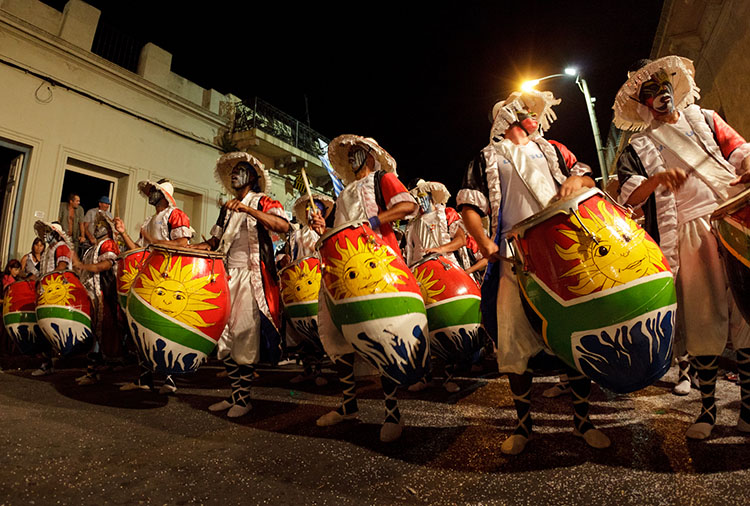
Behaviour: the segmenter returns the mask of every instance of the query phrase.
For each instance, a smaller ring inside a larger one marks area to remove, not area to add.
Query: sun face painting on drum
[[[631,392],[653,383],[668,370],[675,316],[676,300],[673,277],[666,259],[654,241],[618,207],[609,202],[598,189],[588,189],[557,203],[517,225],[510,233],[516,256],[518,279],[530,322],[540,331],[550,348],[565,362],[604,386],[617,392]]]
[[[36,315],[40,328],[55,350],[63,355],[67,355],[86,350],[90,344],[92,338],[91,323],[91,302],[83,286],[76,275],[71,271],[56,271],[44,275],[37,284],[37,300]]]

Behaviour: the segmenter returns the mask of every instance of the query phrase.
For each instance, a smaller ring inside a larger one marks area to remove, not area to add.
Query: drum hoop
[[[123,260],[128,256],[141,252],[147,252],[149,247],[144,247],[142,248],[138,248],[130,250],[123,252],[119,255],[118,254],[117,260]]]
[[[730,199],[729,199],[716,209],[712,213],[710,217],[711,222],[717,221],[722,219],[728,215],[732,214],[741,208],[744,203],[750,199],[750,186],[744,190]]]
[[[347,228],[356,228],[360,226],[365,225],[371,230],[368,220],[352,220],[354,221],[347,222],[331,229],[326,231],[320,238],[316,243],[315,247],[318,251],[325,242],[328,239],[339,232]]]
[[[433,260],[437,259],[442,256],[441,254],[437,253],[431,253],[427,255],[426,255],[419,260],[415,262],[412,263],[409,267],[409,269],[413,271],[415,269],[421,265],[431,260]]]
[[[280,279],[281,277],[285,271],[300,264],[305,260],[311,258],[315,259],[319,261],[319,257],[312,255],[309,255],[302,257],[286,266],[280,270],[279,269],[278,275]]]
[[[64,270],[54,270],[47,273],[39,276],[35,283],[35,289],[38,289],[41,282],[44,278],[50,275],[54,274],[58,274],[71,273],[78,281],[78,282],[82,284],[80,277],[76,272],[70,269],[66,269]]]
[[[219,252],[213,251],[202,250],[191,248],[176,247],[157,245],[149,245],[147,249],[150,249],[152,253],[156,252],[174,255],[176,254],[184,256],[190,256],[214,259],[224,259],[224,254]]]
[[[552,217],[559,214],[569,214],[572,206],[578,207],[579,204],[595,195],[599,195],[611,203],[613,202],[611,197],[597,187],[592,187],[579,190],[567,198],[555,202],[539,212],[519,222],[510,229],[509,235],[514,236],[523,237],[527,230]],[[618,204],[617,208],[622,208]]]

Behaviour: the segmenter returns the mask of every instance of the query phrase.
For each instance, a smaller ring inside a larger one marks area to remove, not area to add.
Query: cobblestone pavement
[[[219,368],[213,363],[188,378],[177,378],[178,392],[170,396],[144,391],[119,392],[118,386],[136,376],[135,366],[104,374],[101,384],[81,387],[73,380],[83,372],[80,368],[61,368],[52,376],[32,377],[29,370],[3,371],[0,382],[0,504],[385,504],[745,504],[750,496],[750,437],[735,430],[739,409],[739,387],[723,379],[718,381],[719,419],[710,440],[700,442],[687,441],[683,434],[700,408],[697,390],[683,398],[669,393],[676,369],[651,387],[629,395],[617,395],[594,387],[592,421],[612,439],[612,448],[595,451],[572,434],[572,408],[569,396],[545,400],[540,392],[554,383],[554,378],[535,378],[532,407],[536,433],[523,454],[511,458],[500,453],[500,445],[514,427],[515,417],[506,379],[492,373],[458,380],[462,390],[451,395],[438,386],[418,393],[402,392],[400,406],[407,426],[400,441],[385,445],[377,439],[384,412],[376,378],[359,381],[361,420],[326,428],[316,427],[315,420],[339,403],[339,387],[331,373],[328,387],[305,384],[291,388],[288,381],[297,372],[292,368],[262,372],[253,390],[253,411],[244,418],[232,420],[205,408],[228,393],[226,378],[216,378]]]

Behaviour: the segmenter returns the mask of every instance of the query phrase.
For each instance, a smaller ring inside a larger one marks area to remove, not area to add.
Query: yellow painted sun
[[[435,296],[439,295],[445,291],[446,287],[444,284],[438,289],[433,289],[438,282],[441,282],[437,279],[432,279],[435,270],[429,270],[425,268],[415,273],[415,277],[420,289],[425,304],[430,304],[436,302]]]
[[[316,300],[320,289],[321,275],[318,265],[314,265],[311,269],[305,261],[300,264],[291,267],[284,272],[284,276],[288,278],[283,287],[281,293],[284,304]]]
[[[10,310],[10,309],[12,302],[12,297],[10,293],[8,292],[3,301],[3,315],[7,314]]]
[[[142,286],[132,289],[152,306],[171,317],[194,327],[209,327],[212,323],[205,322],[198,312],[219,307],[204,300],[215,298],[218,294],[203,288],[213,280],[211,275],[199,278],[193,279],[193,265],[188,263],[183,268],[179,259],[175,259],[173,264],[169,267],[167,258],[165,258],[159,270],[149,265],[148,273],[144,272],[142,278]],[[166,276],[161,274],[166,272]]]
[[[341,260],[335,259],[329,259],[329,265],[325,268],[337,278],[329,287],[333,296],[336,300],[364,295],[398,291],[397,285],[405,285],[408,278],[408,273],[390,264],[397,258],[387,247],[375,245],[358,237],[356,247],[347,237],[345,249],[336,243],[336,249],[341,256]]]
[[[581,295],[611,288],[645,276],[667,270],[663,255],[656,243],[647,238],[645,231],[637,226],[633,220],[609,211],[604,201],[600,201],[597,207],[602,217],[590,212],[590,217],[580,216],[585,227],[600,241],[596,242],[583,230],[559,230],[560,233],[574,242],[567,250],[556,243],[555,248],[560,257],[566,260],[580,260],[579,264],[563,274],[563,277],[578,276],[578,284],[568,288],[571,292]],[[571,217],[572,224],[578,225],[576,217]]]
[[[121,286],[122,291],[127,292],[135,280],[139,272],[139,268],[136,264],[132,264],[125,268],[121,276],[122,288]]]
[[[43,282],[41,288],[42,291],[39,298],[39,304],[48,305],[68,305],[71,301],[75,300],[75,295],[71,294],[74,285],[67,282],[61,274],[48,276]]]

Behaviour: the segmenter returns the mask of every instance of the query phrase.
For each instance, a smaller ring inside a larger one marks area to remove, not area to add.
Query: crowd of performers
[[[379,373],[386,406],[380,440],[398,440],[404,427],[397,400],[399,387],[417,391],[431,383],[434,364],[442,365],[445,390],[459,391],[452,375],[477,365],[488,350],[496,356],[500,373],[508,375],[518,425],[500,448],[506,455],[522,453],[533,430],[530,392],[534,374],[560,375],[560,382],[548,394],[571,392],[574,433],[594,448],[608,448],[611,440],[591,423],[589,397],[592,379],[616,391],[629,392],[652,384],[677,362],[681,371],[675,394],[688,394],[692,366],[701,395],[701,411],[685,435],[696,440],[708,438],[716,421],[715,387],[719,358],[730,338],[737,357],[741,390],[739,431],[750,432],[750,329],[729,288],[732,271],[720,250],[721,236],[713,216],[728,202],[741,209],[736,197],[750,181],[750,146],[714,112],[699,108],[692,62],[672,55],[655,61],[641,60],[630,71],[614,102],[614,125],[635,132],[616,165],[619,184],[611,197],[596,189],[591,169],[562,144],[543,135],[556,118],[552,108],[561,101],[545,91],[515,92],[492,108],[489,142],[469,164],[454,208],[446,206],[450,194],[441,182],[418,179],[407,187],[398,179],[395,159],[372,138],[344,134],[329,142],[328,154],[332,167],[345,186],[336,199],[308,192],[293,204],[297,227],[289,222],[281,204],[266,194],[270,181],[262,163],[245,151],[220,156],[214,175],[233,198],[224,204],[209,237],[196,244],[188,216],[176,206],[170,181],[141,181],[139,191],[155,209],[134,241],[121,219],[97,213],[94,229],[96,242],[80,260],[59,223],[36,222],[35,261],[25,262],[24,271],[40,282],[37,322],[46,335],[52,334],[45,309],[60,288],[44,281],[49,274],[77,272],[90,301],[91,337],[85,345],[90,363],[79,384],[97,383],[102,355],[118,354],[117,322],[125,319],[140,356],[140,375],[121,389],[154,388],[154,372],[165,374],[161,392],[177,390],[170,374],[194,371],[213,349],[205,344],[213,339],[231,385],[230,395],[207,409],[235,418],[251,411],[251,388],[257,364],[279,362],[284,341],[298,353],[305,370],[291,382],[311,381],[323,386],[322,365],[330,360],[342,387],[342,404],[316,421],[321,427],[358,417],[355,365],[359,360]],[[51,352],[67,353],[73,345],[59,333],[32,350],[46,356],[41,371],[49,371]],[[140,252],[139,275],[127,279],[125,257]],[[271,234],[287,237],[283,252],[274,251]],[[185,259],[198,258],[204,265],[200,273]]]

